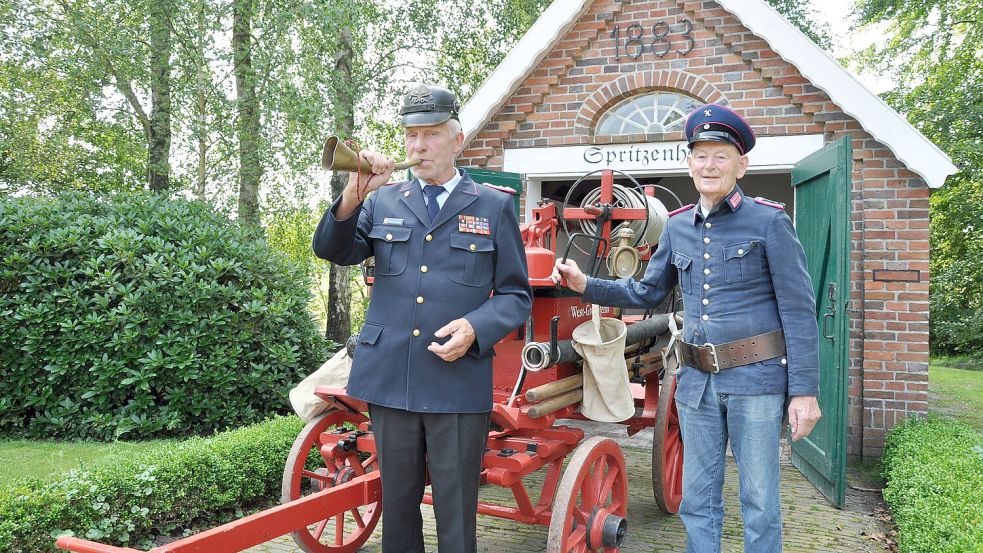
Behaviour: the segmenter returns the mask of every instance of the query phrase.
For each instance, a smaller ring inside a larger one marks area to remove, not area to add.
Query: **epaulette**
[[[752,198],[757,203],[778,209],[784,209],[785,204],[780,202],[776,202],[759,196]]]
[[[490,188],[511,194],[515,194],[517,191],[509,187],[490,184],[490,183],[481,182],[480,184]]]
[[[668,212],[668,217],[671,217],[675,215],[689,210],[695,207],[696,204],[690,204],[685,206],[684,206],[673,211],[669,213]]]
[[[406,184],[407,183],[411,181],[393,181],[385,184],[382,186],[390,186]]]

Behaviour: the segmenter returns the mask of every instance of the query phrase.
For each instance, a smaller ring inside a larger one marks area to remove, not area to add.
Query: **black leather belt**
[[[702,346],[679,341],[679,356],[682,364],[691,366],[708,373],[716,373],[721,370],[761,361],[784,355],[786,351],[783,329],[778,329],[773,331],[744,339],[717,345],[707,343]]]

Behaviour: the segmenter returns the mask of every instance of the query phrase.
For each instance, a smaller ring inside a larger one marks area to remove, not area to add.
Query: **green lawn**
[[[163,440],[156,441],[103,443],[83,442],[64,442],[21,440],[0,440],[0,487],[4,487],[17,478],[29,476],[42,477],[67,471],[84,465],[89,466],[102,463],[119,461],[155,445],[167,442]]]
[[[930,394],[929,407],[930,412],[961,421],[983,432],[983,372],[979,366],[965,360],[954,361],[949,359],[932,358],[929,368],[929,390]],[[955,368],[954,365],[969,368]]]

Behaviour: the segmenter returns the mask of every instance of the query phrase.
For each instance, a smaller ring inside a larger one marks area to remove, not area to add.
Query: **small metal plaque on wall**
[[[921,275],[919,270],[873,270],[873,281],[894,282],[921,282]]]

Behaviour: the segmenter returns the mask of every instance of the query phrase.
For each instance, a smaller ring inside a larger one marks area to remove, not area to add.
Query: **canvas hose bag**
[[[315,389],[319,387],[346,388],[352,364],[346,348],[341,348],[336,354],[329,359],[317,370],[308,376],[289,392],[290,402],[296,414],[307,422],[309,422],[329,408],[329,404],[314,394]]]
[[[634,415],[634,402],[630,391],[626,362],[624,356],[627,332],[627,325],[621,319],[600,317],[600,309],[598,305],[592,305],[592,319],[581,324],[572,333],[573,348],[583,357],[583,398],[581,404],[581,414],[592,420],[602,422],[620,422]]]

